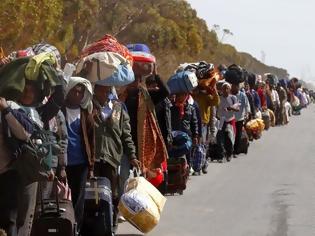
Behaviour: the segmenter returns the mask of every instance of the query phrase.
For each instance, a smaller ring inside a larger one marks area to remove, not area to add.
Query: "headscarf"
[[[71,77],[69,80],[65,90],[66,96],[67,96],[70,90],[76,86],[76,85],[81,84],[85,87],[85,93],[80,105],[81,108],[83,109],[87,109],[89,113],[92,113],[93,107],[92,99],[93,97],[93,91],[91,83],[87,80],[81,77]]]
[[[231,87],[230,83],[226,82],[224,82],[222,86],[222,90],[224,87],[229,87],[227,88],[231,89]]]

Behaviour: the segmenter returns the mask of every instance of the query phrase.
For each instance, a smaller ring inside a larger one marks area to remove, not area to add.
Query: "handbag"
[[[13,167],[17,170],[24,184],[28,184],[39,181],[43,181],[47,180],[52,164],[53,153],[57,152],[58,148],[57,142],[53,132],[45,130],[36,125],[35,126],[35,130],[30,139],[22,144],[18,150],[16,155],[17,157],[16,161],[13,163]]]

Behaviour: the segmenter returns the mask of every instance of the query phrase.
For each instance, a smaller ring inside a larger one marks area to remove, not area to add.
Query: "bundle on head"
[[[120,44],[116,38],[108,34],[106,34],[103,38],[89,45],[85,48],[82,51],[80,57],[82,58],[97,52],[114,52],[118,53],[131,62],[133,61],[132,56],[129,51],[124,45]]]
[[[225,80],[228,82],[232,84],[239,84],[245,82],[246,76],[246,71],[241,67],[235,64],[231,64],[233,65],[230,65],[224,75]]]
[[[278,77],[276,75],[269,73],[268,73],[264,75],[265,79],[266,82],[273,87],[275,87],[278,83]]]

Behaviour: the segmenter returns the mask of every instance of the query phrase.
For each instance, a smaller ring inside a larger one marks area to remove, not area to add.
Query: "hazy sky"
[[[265,54],[265,64],[272,65],[287,69],[291,76],[304,77],[305,80],[315,80],[315,16],[314,12],[315,6],[315,1],[311,0],[188,0],[192,7],[197,10],[198,16],[206,20],[210,30],[215,23],[221,26],[220,38],[223,27],[228,29],[235,35],[225,38],[223,42],[232,44],[240,51],[248,52],[258,59],[262,61],[262,50]]]

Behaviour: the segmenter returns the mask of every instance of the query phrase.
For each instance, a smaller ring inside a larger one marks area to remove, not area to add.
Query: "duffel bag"
[[[198,86],[198,80],[195,73],[190,71],[182,71],[175,74],[168,80],[167,84],[172,94],[181,93],[188,93]]]
[[[172,137],[173,141],[172,146],[168,153],[169,155],[169,157],[174,158],[180,157],[186,155],[190,150],[192,146],[192,141],[188,134],[184,132],[180,131],[172,131]]]
[[[130,64],[124,57],[117,53],[111,52],[98,52],[83,58],[78,62],[76,72],[87,79],[91,82],[105,86],[124,86],[129,84],[133,82],[135,78],[132,68]]]

